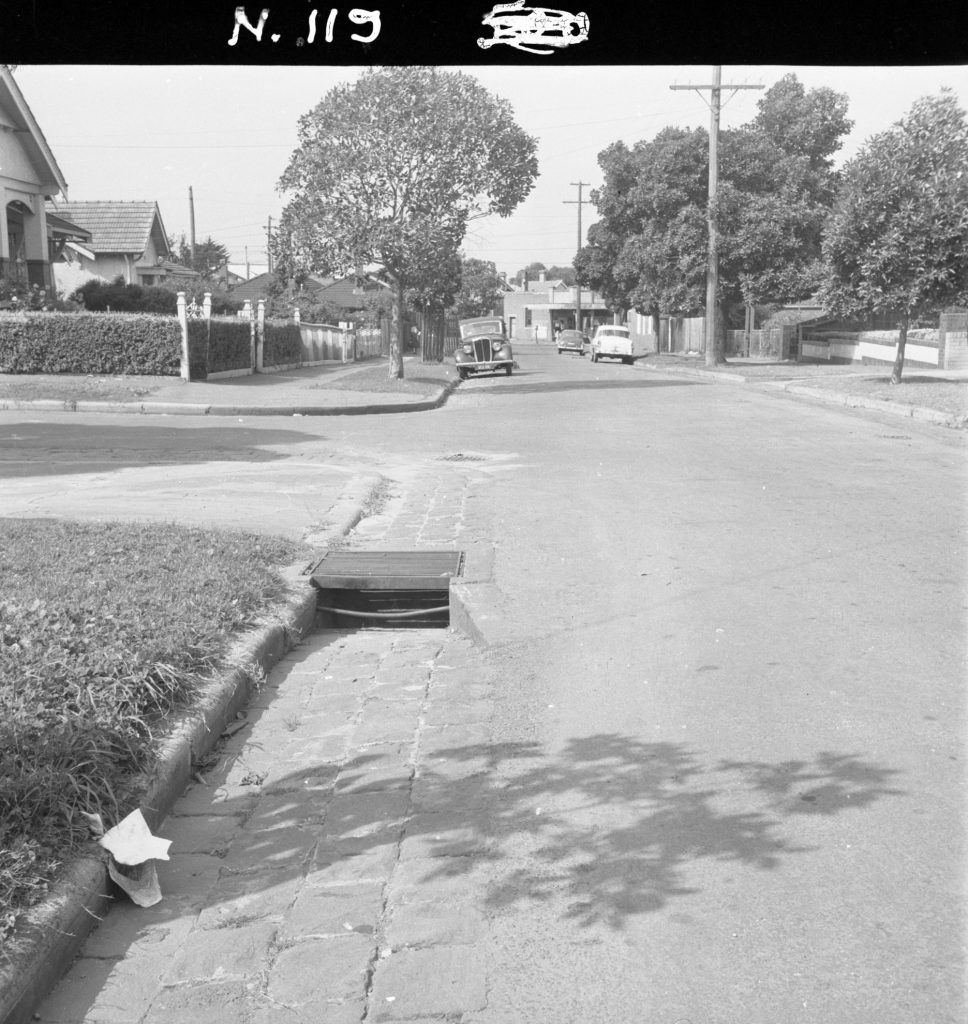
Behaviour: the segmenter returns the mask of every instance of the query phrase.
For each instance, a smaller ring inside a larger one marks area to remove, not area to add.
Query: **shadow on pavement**
[[[566,381],[560,380],[520,384],[504,384],[484,389],[475,390],[475,394],[485,393],[492,394],[517,394],[548,393],[572,391],[634,389],[650,389],[668,387],[679,387],[708,386],[708,382],[693,380],[642,380],[601,379]]]
[[[479,889],[485,909],[555,901],[566,905],[565,916],[584,926],[600,924],[619,930],[629,917],[655,912],[678,896],[700,892],[692,868],[700,861],[726,861],[760,871],[778,870],[787,859],[816,848],[799,844],[789,823],[801,817],[858,814],[881,798],[902,793],[890,784],[897,771],[864,759],[860,754],[822,751],[809,760],[773,762],[710,761],[681,743],[645,742],[632,736],[610,733],[572,739],[558,755],[530,742],[436,746],[430,736],[427,759],[413,779],[403,749],[395,762],[383,747],[340,762],[319,762],[278,778],[251,776],[248,793],[236,783],[216,812],[249,815],[245,830],[230,843],[226,868],[238,871],[244,846],[246,893],[300,878],[308,872],[314,886],[385,880],[404,842],[421,851],[416,882],[445,899],[448,888],[463,877]],[[244,738],[236,754],[224,757],[209,782],[243,778]],[[210,903],[221,901],[217,886],[211,890]]]
[[[132,424],[132,417],[124,417],[109,425],[90,425],[72,417],[59,422],[24,422],[4,425],[0,430],[0,479],[96,472],[142,467],[197,464],[216,461],[249,463],[275,461],[288,456],[268,450],[269,446],[322,441],[322,437],[289,430],[254,429],[229,423],[202,428]]]

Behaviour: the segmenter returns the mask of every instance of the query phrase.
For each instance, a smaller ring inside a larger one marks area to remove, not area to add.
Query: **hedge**
[[[229,320],[211,319],[209,323],[207,370],[212,373],[229,370],[252,368],[251,336],[250,320],[236,318]]]
[[[263,366],[278,366],[301,363],[303,359],[302,335],[299,326],[291,322],[280,321],[276,322],[266,321],[264,325],[263,348]]]
[[[189,319],[187,323],[188,331],[189,366],[189,381],[198,381],[207,379],[208,361],[208,334],[207,321],[200,319]]]
[[[181,330],[176,317],[137,313],[74,313],[40,312],[36,313],[0,313],[0,372],[28,374],[40,373],[180,375]]]

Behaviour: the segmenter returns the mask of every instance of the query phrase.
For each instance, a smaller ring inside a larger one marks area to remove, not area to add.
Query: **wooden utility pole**
[[[195,219],[194,209],[193,190],[189,185],[188,190],[190,221],[190,250],[192,265],[192,269],[194,269],[196,250]]]
[[[580,182],[570,183],[578,188],[578,199],[575,201],[563,201],[564,203],[577,205],[578,209],[578,235],[577,248],[576,252],[582,248],[582,221],[581,217],[583,204],[591,201],[582,199],[582,188],[589,183]],[[576,330],[581,331],[581,317],[582,313],[581,304],[581,281],[576,269]]]
[[[267,256],[268,270],[271,274],[273,268],[272,265],[271,242],[272,220],[271,214],[268,218],[267,229],[267,248],[266,246]]]
[[[710,90],[711,98],[708,104],[711,112],[709,138],[708,235],[706,314],[704,324],[705,363],[708,367],[724,360],[718,345],[718,230],[716,205],[718,185],[718,144],[721,104],[721,92],[724,88],[736,91],[743,89],[762,89],[763,85],[749,84],[733,84],[725,86],[721,84],[721,66],[713,66],[713,83],[709,85],[671,85],[670,90],[693,89],[702,95],[701,91]]]

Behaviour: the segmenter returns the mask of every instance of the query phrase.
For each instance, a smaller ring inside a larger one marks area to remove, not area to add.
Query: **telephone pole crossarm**
[[[561,201],[569,205],[578,205],[578,240],[576,253],[582,249],[582,223],[581,218],[582,206],[591,201],[582,198],[582,188],[590,183],[580,181],[571,183],[578,188],[578,199]],[[582,316],[581,303],[581,281],[576,268],[576,322],[575,327],[580,333]]]

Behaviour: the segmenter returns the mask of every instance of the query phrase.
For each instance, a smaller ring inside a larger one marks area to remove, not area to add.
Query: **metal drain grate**
[[[338,551],[328,553],[309,569],[310,581],[318,590],[317,609],[323,628],[414,628],[445,627],[449,625],[449,581],[463,572],[464,556],[463,551]]]

